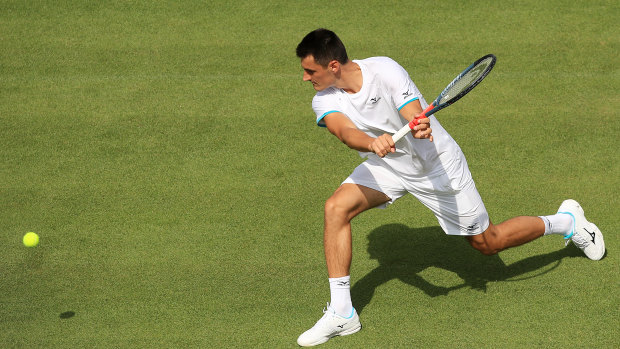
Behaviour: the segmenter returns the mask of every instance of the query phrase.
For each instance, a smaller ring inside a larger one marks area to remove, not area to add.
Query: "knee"
[[[502,250],[501,246],[496,239],[490,238],[483,236],[484,233],[476,236],[468,237],[468,241],[473,248],[477,250],[484,255],[490,256],[495,255]]]
[[[341,217],[345,216],[347,211],[341,200],[339,200],[337,196],[332,196],[326,200],[324,207],[325,217]]]
[[[484,255],[489,256],[495,255],[500,251],[494,248],[493,248],[486,244],[482,244],[484,245],[478,245],[476,246],[472,245],[474,248]]]
[[[368,188],[364,189],[359,186],[351,184],[343,184],[325,202],[325,214],[326,222],[343,223],[348,223],[357,215],[362,212],[381,203],[385,198],[386,202],[389,198],[384,194]]]

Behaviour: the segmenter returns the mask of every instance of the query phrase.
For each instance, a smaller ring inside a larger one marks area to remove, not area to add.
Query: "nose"
[[[310,81],[311,79],[310,74],[308,74],[308,73],[304,71],[303,76],[303,81]]]

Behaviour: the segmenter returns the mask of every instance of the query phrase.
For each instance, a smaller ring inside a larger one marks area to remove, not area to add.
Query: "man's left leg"
[[[481,234],[466,237],[472,247],[487,255],[492,255],[511,247],[515,247],[532,241],[543,235],[560,234],[571,241],[585,253],[587,257],[593,260],[599,260],[605,255],[605,246],[602,234],[596,225],[586,220],[584,212],[580,205],[575,200],[565,200],[560,207],[555,215],[535,217],[523,216],[510,219],[497,225],[490,223],[488,228]]]
[[[488,228],[481,234],[466,237],[471,245],[485,255],[493,255],[505,249],[518,246],[534,240],[545,234],[545,223],[540,217],[534,217],[522,216],[510,219],[497,225],[490,223]]]

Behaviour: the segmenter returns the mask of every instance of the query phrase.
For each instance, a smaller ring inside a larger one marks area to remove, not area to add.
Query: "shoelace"
[[[584,249],[590,244],[590,241],[579,234],[574,234],[571,239],[576,246],[583,250]]]
[[[313,330],[315,328],[329,328],[326,317],[327,318],[331,316],[333,316],[336,314],[331,310],[329,308],[329,301],[324,309],[323,307],[323,312],[324,314],[322,318],[313,326]]]
[[[323,312],[324,314],[322,318],[322,319],[327,317],[330,316],[334,316],[335,314],[333,310],[330,310],[329,305],[329,303],[327,303],[325,308],[323,308]]]
[[[327,302],[326,305],[325,309],[324,307],[323,309],[323,313],[325,314],[329,312],[329,302]]]

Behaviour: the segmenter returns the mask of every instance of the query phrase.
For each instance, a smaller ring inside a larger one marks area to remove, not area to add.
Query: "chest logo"
[[[372,104],[374,104],[378,103],[381,98],[382,97],[379,96],[375,97],[370,99],[370,100]]]

